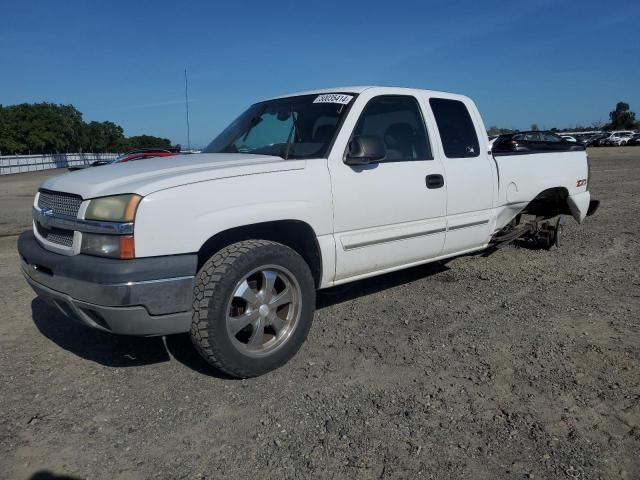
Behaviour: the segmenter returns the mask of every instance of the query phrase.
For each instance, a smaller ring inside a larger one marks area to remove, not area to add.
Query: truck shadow
[[[316,308],[321,309],[352,300],[361,297],[373,294],[391,288],[416,281],[449,270],[446,265],[446,261],[439,261],[369,278],[338,286],[319,291],[317,295]]]
[[[46,470],[42,470],[33,474],[28,480],[80,480],[82,478],[63,474],[59,475]]]
[[[110,367],[128,367],[146,365],[168,361],[170,358],[163,343],[162,337],[139,337],[115,335],[86,327],[65,316],[55,308],[36,297],[32,302],[32,317],[35,325],[43,335],[64,349],[82,358]]]
[[[116,368],[136,367],[171,361],[172,357],[187,367],[201,374],[223,379],[231,378],[207,364],[198,354],[192,345],[188,334],[174,335],[163,337],[139,337],[115,335],[86,327],[65,316],[53,307],[36,297],[31,304],[33,321],[38,330],[46,337],[62,348],[81,358],[109,367]],[[319,310],[397,286],[449,270],[443,262],[436,262],[351,283],[347,285],[331,288],[318,293],[316,305]]]
[[[512,248],[529,250],[536,251],[547,251],[550,249],[538,242],[533,241],[528,239],[516,239],[508,244],[500,246],[493,246],[489,247],[480,253],[478,254],[483,257],[488,257],[493,255],[499,252],[503,249]],[[558,247],[552,247],[553,250]]]
[[[67,317],[53,307],[36,297],[32,302],[32,317],[35,325],[42,334],[62,348],[81,358],[109,367],[117,368],[136,367],[171,361],[172,357],[189,368],[203,374],[221,378],[230,378],[207,364],[198,354],[193,347],[188,334],[176,335],[164,337],[138,337],[112,334],[89,328]]]

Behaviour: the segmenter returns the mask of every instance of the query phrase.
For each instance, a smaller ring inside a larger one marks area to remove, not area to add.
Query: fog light
[[[83,233],[82,238],[81,253],[91,255],[123,259],[131,259],[135,258],[134,235],[103,235]]]

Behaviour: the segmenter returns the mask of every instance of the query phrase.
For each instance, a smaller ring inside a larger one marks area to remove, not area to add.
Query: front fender
[[[153,193],[144,198],[139,205],[135,223],[135,250],[138,257],[180,254],[197,252],[208,239],[223,231],[242,226],[280,220],[296,220],[308,224],[319,237],[332,234],[332,213],[331,190],[325,162],[321,159],[308,162],[306,169],[244,176],[194,183]]]
[[[272,202],[256,204],[243,205],[205,213],[195,219],[196,225],[195,231],[199,239],[196,243],[202,244],[218,233],[238,227],[274,221],[287,220],[299,221],[308,224],[318,234],[310,214],[313,209],[313,204],[300,201],[292,201],[288,202]]]

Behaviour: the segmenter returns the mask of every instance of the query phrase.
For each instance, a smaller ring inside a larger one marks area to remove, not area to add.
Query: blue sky
[[[86,120],[111,120],[123,126],[127,135],[146,133],[167,137],[186,146],[183,68],[187,67],[190,75],[191,145],[203,146],[248,105],[264,97],[314,88],[374,84],[417,87],[465,93],[475,99],[487,125],[527,128],[534,122],[547,128],[606,121],[617,100],[625,100],[640,114],[640,3],[634,0],[586,1],[409,1],[405,0],[356,2],[249,1],[59,1],[0,0],[0,104],[44,101],[76,105]]]

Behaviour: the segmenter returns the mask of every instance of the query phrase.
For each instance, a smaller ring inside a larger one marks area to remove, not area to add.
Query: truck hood
[[[305,165],[305,160],[286,160],[272,156],[237,154],[213,154],[203,153],[154,158],[89,168],[68,173],[48,179],[43,184],[41,188],[77,194],[84,199],[116,194],[135,193],[143,196],[161,190],[187,184],[237,176],[259,174],[281,171],[303,169]]]

